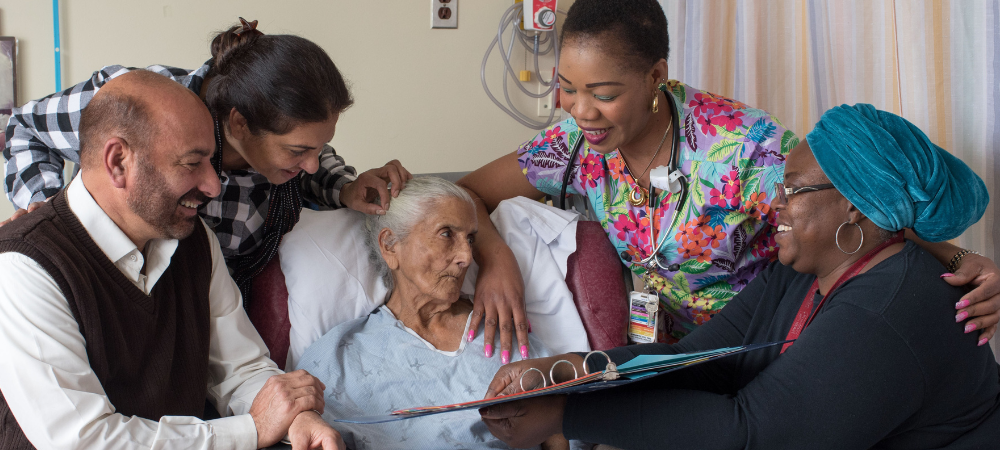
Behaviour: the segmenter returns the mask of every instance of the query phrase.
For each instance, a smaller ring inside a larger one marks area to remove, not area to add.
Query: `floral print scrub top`
[[[638,262],[647,257],[655,246],[650,237],[650,226],[662,245],[659,250],[661,265],[650,277],[666,313],[665,342],[675,342],[712,317],[778,254],[773,236],[776,228],[775,213],[769,205],[775,194],[775,183],[783,180],[785,155],[798,143],[798,138],[767,113],[734,100],[711,94],[672,80],[667,83],[667,98],[672,98],[680,117],[681,133],[679,144],[681,170],[688,178],[688,193],[682,204],[678,204],[681,196],[657,189],[653,210],[648,206],[633,207],[626,198],[634,182],[617,150],[604,155],[591,150],[585,139],[572,166],[571,184],[566,193],[585,195],[623,261],[637,275],[645,274],[647,268]],[[573,144],[584,137],[573,118],[550,127],[518,148],[518,161],[529,182],[542,192],[558,197]],[[671,223],[675,208],[679,214],[672,228]]]

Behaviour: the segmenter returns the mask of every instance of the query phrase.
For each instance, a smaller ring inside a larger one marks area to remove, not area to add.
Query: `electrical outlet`
[[[558,91],[559,87],[556,75],[554,67],[552,72],[553,80],[557,83],[553,91],[546,96],[538,99],[537,112],[538,117],[548,117],[552,109],[560,107],[558,100]],[[548,87],[543,84],[539,80],[537,94],[545,91]],[[560,113],[557,111],[556,116]]]
[[[431,29],[442,28],[457,28],[457,6],[458,0],[431,0]]]
[[[538,99],[537,112],[538,117],[549,117],[551,111],[554,106],[555,100],[556,91],[555,89],[544,97]],[[539,83],[540,88],[538,93],[542,93],[547,87]]]

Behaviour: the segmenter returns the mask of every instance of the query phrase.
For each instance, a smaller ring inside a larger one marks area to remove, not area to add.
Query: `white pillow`
[[[306,348],[335,326],[343,322],[366,315],[386,301],[387,288],[369,262],[364,239],[365,214],[345,208],[325,211],[302,210],[299,222],[283,238],[279,248],[279,260],[288,291],[288,309],[291,328],[287,367],[293,367]]]

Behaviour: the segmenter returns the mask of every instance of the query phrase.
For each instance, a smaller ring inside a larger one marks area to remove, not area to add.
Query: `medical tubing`
[[[545,92],[550,92],[556,85],[556,75],[554,71],[552,77],[549,81],[545,81],[545,79],[540,72],[539,63],[539,52],[536,46],[534,54],[534,59],[535,73],[538,78],[540,83],[550,86],[549,90]],[[557,46],[555,49],[555,58],[557,65],[559,58],[559,51]],[[553,33],[555,33],[555,25],[553,25]],[[542,54],[546,54],[549,52],[547,51]]]
[[[509,61],[510,52],[505,53],[503,49],[502,34],[504,26],[502,23],[498,33],[498,38],[500,43],[499,47],[501,54],[501,58],[506,68],[504,75],[505,77],[509,73],[514,79],[518,79],[518,72],[514,70]],[[529,92],[521,83],[517,83],[518,88],[525,94],[533,98],[541,98],[551,91],[551,87],[546,93],[536,94]],[[519,30],[515,26],[515,33]]]
[[[518,114],[522,119],[536,125],[531,128],[543,129],[552,123],[554,115],[554,108],[550,108],[550,114],[544,123],[531,118],[517,110],[512,101],[509,95],[509,91],[507,87],[508,79],[506,69],[502,74],[504,95],[508,105],[514,113]],[[514,43],[513,34],[508,48],[508,54],[510,53]],[[532,97],[541,98],[546,94],[540,94]],[[515,32],[520,29],[517,27],[513,27]],[[552,86],[551,85],[549,90],[545,92],[551,92]],[[517,84],[521,87],[521,83]]]
[[[485,67],[486,63],[494,45],[500,46],[502,54],[502,40],[498,38],[494,38],[488,51],[484,58],[483,64],[481,68],[481,76],[484,89],[493,102],[502,110],[521,124],[531,128],[538,128],[539,123],[518,112],[510,100],[506,87],[507,75],[506,69],[503,70],[502,75],[505,98],[511,109],[509,109],[500,103],[492,94],[487,87],[485,79]],[[509,45],[512,49],[513,43],[513,34]],[[502,22],[508,21],[507,12]]]
[[[509,57],[513,47],[514,39],[519,40],[527,48],[533,50],[535,62],[535,73],[543,84],[548,85],[548,89],[542,93],[534,94],[526,90],[520,82],[517,83],[519,89],[525,94],[532,98],[540,99],[552,93],[556,85],[554,77],[546,83],[541,75],[538,65],[538,53],[547,54],[554,49],[557,63],[559,50],[555,42],[556,31],[554,26],[551,35],[545,35],[543,39],[535,35],[530,42],[526,38],[527,34],[514,25],[509,44],[509,49],[505,52],[503,47],[503,32],[506,27],[517,20],[517,9],[522,5],[514,4],[504,13],[498,28],[497,36],[492,40],[481,65],[481,81],[485,92],[493,103],[521,124],[534,129],[543,129],[551,124],[555,116],[555,108],[550,108],[550,112],[546,122],[537,121],[518,111],[510,98],[507,86],[507,78],[508,74],[517,81],[517,74],[509,62]],[[490,91],[486,81],[486,65],[494,46],[498,47],[504,64],[502,76],[504,95],[507,105],[503,105]],[[538,47],[548,43],[547,48],[543,51]]]

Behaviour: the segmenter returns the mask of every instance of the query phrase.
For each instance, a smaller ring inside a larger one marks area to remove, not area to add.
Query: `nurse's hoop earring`
[[[652,105],[651,110],[653,114],[658,113],[658,91],[654,90]]]
[[[843,222],[838,228],[835,234],[835,241],[838,248],[841,252],[850,255],[857,253],[863,245],[864,239],[864,235],[862,227],[856,223],[852,224],[857,227],[861,233],[861,241],[858,246],[854,251],[850,252],[845,251],[841,246],[839,242],[839,234],[843,226],[850,222]]]

